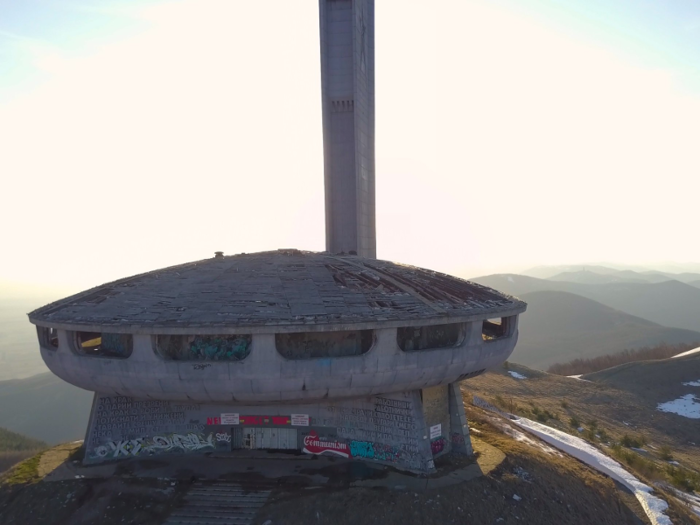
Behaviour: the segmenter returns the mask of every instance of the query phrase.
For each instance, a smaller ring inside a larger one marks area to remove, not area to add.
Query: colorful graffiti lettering
[[[369,459],[375,459],[374,444],[370,442],[360,441],[351,441],[350,445],[350,449],[352,457],[355,457]]]
[[[398,462],[401,458],[401,452],[398,447],[391,445],[379,444],[375,443],[374,446],[375,457],[373,458],[376,460],[390,462]]]
[[[191,433],[186,435],[176,434],[169,436],[155,436],[150,443],[143,438],[129,440],[113,441],[97,447],[94,450],[94,456],[102,458],[110,457],[115,458],[123,456],[137,456],[143,454],[147,454],[151,455],[157,453],[170,451],[174,449],[180,449],[184,451],[194,451],[206,448],[214,448],[212,433],[205,437],[194,433]]]
[[[208,416],[207,421],[207,425],[220,425],[221,423],[221,419],[220,417],[216,417],[210,418]]]
[[[439,453],[443,451],[445,447],[445,439],[441,436],[431,441],[431,450],[433,455]]]
[[[453,444],[458,445],[462,445],[465,443],[465,439],[463,434],[461,433],[452,433],[451,436],[451,440]]]
[[[217,433],[216,436],[216,441],[219,442],[225,442],[230,443],[232,438],[230,434],[226,433]]]

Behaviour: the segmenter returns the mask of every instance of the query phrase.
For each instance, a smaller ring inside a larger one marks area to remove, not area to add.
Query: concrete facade
[[[396,329],[388,328],[375,330],[375,341],[369,352],[360,356],[298,360],[285,359],[276,350],[274,333],[254,335],[249,356],[240,361],[170,361],[157,354],[153,335],[134,333],[132,354],[126,359],[84,356],[75,351],[74,331],[58,330],[58,349],[41,345],[42,356],[48,368],[60,378],[83,389],[114,395],[140,398],[205,403],[237,402],[252,405],[275,403],[301,403],[331,399],[343,399],[443,386],[474,376],[505,361],[512,352],[517,340],[517,318],[513,317],[507,334],[502,339],[483,341],[480,321],[468,323],[466,337],[456,347],[406,352],[397,347]]]
[[[464,443],[470,442],[462,403],[455,414],[448,412],[447,407],[453,393],[453,386],[394,393],[342,401],[326,401],[312,404],[253,406],[230,404],[212,404],[162,401],[96,394],[86,440],[85,464],[92,464],[124,458],[190,453],[233,453],[237,450],[263,448],[299,450],[308,454],[331,455],[380,463],[419,473],[434,471],[434,459],[454,449],[463,453]],[[426,396],[437,400],[426,403]]]
[[[375,126],[374,93],[374,0],[319,0],[320,24],[322,96],[326,206],[326,250],[331,253],[355,253],[364,257],[376,258],[375,209],[375,173],[374,130]]]

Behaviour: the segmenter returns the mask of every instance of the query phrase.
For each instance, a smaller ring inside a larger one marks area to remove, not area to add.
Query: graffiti
[[[122,456],[134,456],[139,454],[143,448],[144,440],[140,438],[138,439],[117,441],[113,441],[106,444],[95,449],[95,456],[103,458],[109,456],[116,458]]]
[[[134,456],[138,456],[144,454],[152,455],[158,453],[171,451],[175,449],[186,451],[195,451],[206,448],[214,448],[212,433],[206,437],[193,433],[185,435],[179,434],[174,434],[170,436],[157,436],[153,437],[151,442],[147,442],[144,438],[108,442],[104,445],[99,446],[94,449],[94,456],[101,458],[114,458]]]
[[[207,420],[207,425],[220,425],[221,423],[221,419],[218,417],[214,417],[212,418],[208,417]]]
[[[461,433],[452,433],[451,436],[451,440],[454,445],[464,445],[465,443],[465,439],[463,434]]]
[[[243,336],[195,336],[189,346],[190,355],[188,359],[225,360],[239,361],[247,357],[250,352],[251,337],[247,335]]]
[[[370,442],[360,441],[351,441],[350,445],[350,449],[352,457],[371,459],[375,458],[374,448],[374,444]]]
[[[399,447],[392,445],[388,445],[375,443],[373,449],[374,447],[374,459],[380,461],[393,462],[398,462],[401,458],[401,452]]]
[[[431,450],[433,455],[434,455],[443,451],[445,447],[445,439],[441,436],[431,441]]]
[[[210,434],[206,437],[193,433],[185,435],[179,434],[174,434],[170,436],[155,436],[153,439],[153,444],[146,448],[155,451],[169,451],[175,449],[179,449],[191,451],[195,451],[205,448],[214,448],[212,434]]]
[[[303,451],[304,453],[320,455],[321,454],[328,453],[346,458],[349,458],[350,454],[350,450],[347,444],[338,442],[325,441],[321,441],[316,433],[313,429],[306,437],[305,435],[303,442],[304,446]]]
[[[226,433],[217,433],[215,437],[217,442],[225,442],[230,443],[232,438],[230,434]]]
[[[211,365],[210,363],[206,363],[202,364],[198,363],[193,365],[193,370],[203,370],[209,367],[211,367]]]

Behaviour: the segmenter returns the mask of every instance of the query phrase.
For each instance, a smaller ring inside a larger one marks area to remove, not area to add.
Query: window
[[[281,333],[275,335],[277,351],[284,357],[288,359],[306,359],[339,357],[358,356],[367,353],[373,345],[374,338],[372,330],[355,331],[314,332],[294,333]]]
[[[166,360],[191,361],[240,361],[249,356],[252,339],[251,335],[221,335],[217,336],[193,335],[188,336],[176,335],[156,335],[156,353]]]
[[[125,359],[129,357],[133,349],[133,337],[129,334],[121,334],[90,332],[75,332],[74,338],[76,351],[79,355]]]
[[[460,343],[463,338],[464,330],[464,323],[447,324],[417,327],[403,327],[397,329],[397,341],[401,350],[408,352],[453,347]]]
[[[51,350],[56,350],[58,347],[58,336],[57,329],[53,328],[43,327],[37,327],[37,331],[41,347]]]
[[[496,319],[484,320],[482,324],[482,337],[484,341],[489,341],[503,338],[509,335],[510,318],[498,318]]]

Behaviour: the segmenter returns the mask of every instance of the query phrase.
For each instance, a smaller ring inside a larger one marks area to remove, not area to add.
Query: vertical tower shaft
[[[321,57],[326,218],[326,250],[332,253],[353,252],[365,257],[376,258],[375,195],[375,145],[374,72],[374,0],[319,0]]]

